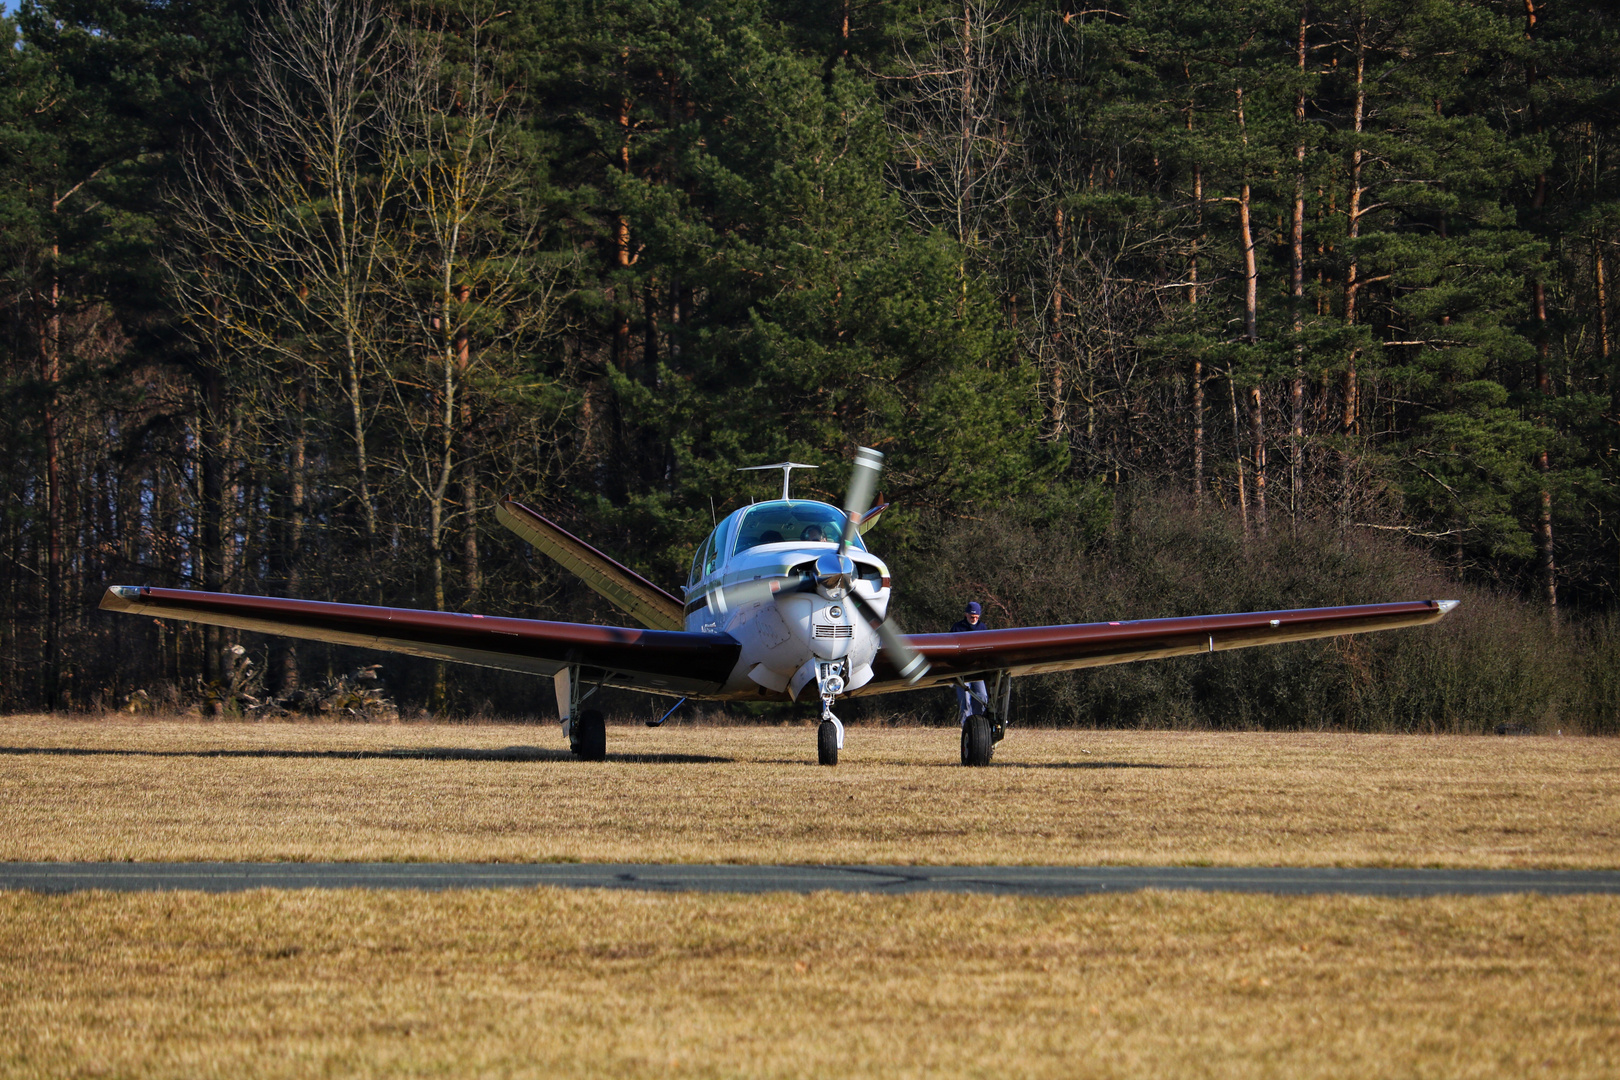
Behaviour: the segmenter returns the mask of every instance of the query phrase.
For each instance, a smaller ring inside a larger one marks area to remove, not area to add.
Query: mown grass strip
[[[853,727],[838,768],[817,767],[810,728],[613,727],[607,763],[573,762],[553,725],[372,725],[158,722],[17,717],[0,719],[0,804],[7,808],[0,860],[348,860],[1010,864],[1273,865],[1620,868],[1620,741],[1582,738],[1013,730],[989,769],[961,769],[954,729]]]
[[[534,889],[442,893],[304,892],[0,895],[0,1073],[12,1076],[598,1075],[905,1076],[1612,1076],[1620,1066],[1620,897],[1516,897],[1416,901],[1156,893],[1046,900],[969,896],[673,895]]]

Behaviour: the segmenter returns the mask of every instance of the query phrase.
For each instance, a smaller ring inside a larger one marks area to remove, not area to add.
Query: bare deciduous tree
[[[175,194],[180,225],[189,244],[170,264],[185,317],[220,365],[259,369],[259,385],[278,400],[303,380],[337,382],[345,405],[353,468],[351,498],[369,546],[379,531],[368,430],[383,393],[372,382],[392,371],[400,345],[385,284],[397,266],[400,215],[408,181],[410,129],[428,77],[392,20],[369,2],[276,0],[251,35],[249,79],[242,93],[217,105],[218,123],[188,155],[186,187]]]
[[[530,392],[546,378],[533,367],[534,354],[554,324],[570,259],[540,253],[540,217],[506,139],[505,94],[482,42],[488,19],[473,16],[451,29],[401,28],[368,3],[280,1],[253,34],[247,89],[219,107],[217,131],[189,154],[186,189],[176,194],[188,246],[170,262],[187,321],[217,369],[230,372],[236,406],[276,449],[284,506],[282,566],[293,589],[314,445],[325,448],[318,487],[343,491],[362,538],[361,559],[377,560],[387,547],[396,574],[424,564],[433,606],[447,606],[446,538],[458,518],[464,531],[464,578],[469,594],[480,588],[476,526],[480,465],[507,477],[511,460],[540,461],[536,447],[554,439],[571,401],[566,394]],[[507,443],[478,435],[504,422],[516,397],[524,413],[501,432]],[[341,416],[310,409],[311,399],[342,402]],[[423,559],[400,558],[419,536]],[[446,60],[452,46],[471,55]]]
[[[895,172],[898,188],[924,224],[945,229],[969,254],[989,243],[1012,195],[1006,166],[1012,158],[1013,133],[1002,103],[1004,63],[997,53],[996,38],[1010,21],[982,0],[964,0],[960,15],[937,23],[924,34],[919,50],[903,52],[889,122],[898,150]],[[967,268],[962,268],[965,289]]]

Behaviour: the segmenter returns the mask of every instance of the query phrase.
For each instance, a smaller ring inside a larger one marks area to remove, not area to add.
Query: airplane
[[[791,472],[816,466],[787,461],[740,471],[782,469],[782,498],[750,504],[727,515],[697,549],[680,599],[508,496],[497,505],[498,521],[580,578],[642,626],[622,627],[137,586],[109,586],[100,608],[537,674],[552,678],[563,734],[577,758],[600,762],[607,753],[603,713],[581,706],[604,685],[681,698],[655,726],[687,701],[819,701],[818,763],[836,766],[846,733],[832,706],[840,699],[952,684],[977,702],[961,725],[961,761],[966,766],[987,766],[1006,733],[1014,677],[1422,625],[1444,618],[1459,602],[1439,600],[913,635],[904,634],[890,612],[893,586],[888,566],[865,545],[864,536],[887,506],[870,504],[884,456],[874,449],[858,447],[843,507],[790,496]]]

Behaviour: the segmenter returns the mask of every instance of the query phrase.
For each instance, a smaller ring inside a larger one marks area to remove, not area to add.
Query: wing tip
[[[135,586],[115,586],[108,587],[99,605],[100,609],[104,610],[125,612],[135,610],[141,599],[144,588]]]
[[[1442,616],[1447,614],[1460,605],[1460,601],[1456,600],[1436,600],[1431,601],[1438,609]]]
[[[495,513],[498,521],[503,525],[507,525],[509,519],[515,516],[512,508],[517,505],[516,501],[509,493],[500,495],[495,504]]]

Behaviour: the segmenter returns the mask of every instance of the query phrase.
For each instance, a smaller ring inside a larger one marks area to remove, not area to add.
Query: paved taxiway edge
[[[829,891],[886,894],[942,892],[1035,896],[1066,896],[1156,889],[1296,895],[1333,894],[1405,897],[1523,893],[1558,894],[1620,893],[1620,870],[1401,869],[1397,868],[973,866],[614,864],[570,863],[524,864],[432,863],[14,862],[0,864],[0,889],[58,893],[92,890],[232,892],[253,889],[446,889],[555,887],[632,889],[645,891],[757,893]]]

